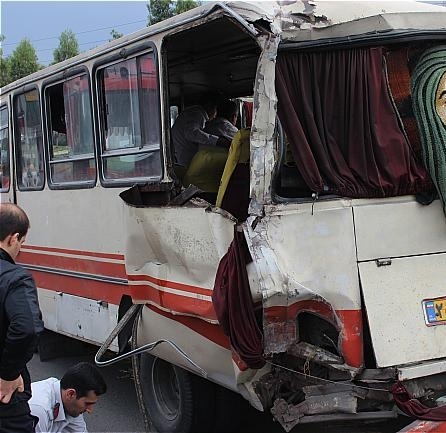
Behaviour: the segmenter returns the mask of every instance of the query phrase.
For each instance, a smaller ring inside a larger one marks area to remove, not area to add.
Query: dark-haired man
[[[92,413],[100,395],[106,393],[106,384],[98,369],[92,364],[85,362],[81,362],[67,369],[61,380],[52,377],[45,380],[32,383],[32,397],[29,403],[33,415],[40,418],[36,428],[36,432],[49,433],[57,432],[64,433],[87,433],[86,424],[82,413]]]
[[[230,99],[220,101],[217,107],[217,114],[215,118],[206,123],[204,130],[206,133],[220,137],[226,138],[230,144],[235,135],[238,131],[236,124],[239,113],[238,104]]]
[[[0,433],[29,433],[34,432],[34,419],[31,415],[28,401],[31,395],[31,380],[26,364],[32,357],[36,347],[38,334],[43,331],[43,324],[38,303],[36,286],[30,274],[15,262],[29,229],[29,220],[25,212],[19,206],[9,203],[0,203]]]
[[[171,133],[175,154],[175,164],[181,167],[187,168],[195,154],[203,147],[212,146],[216,146],[229,147],[228,139],[207,133],[204,130],[206,123],[215,117],[217,104],[215,95],[205,95],[200,105],[190,106],[180,113],[172,127]]]

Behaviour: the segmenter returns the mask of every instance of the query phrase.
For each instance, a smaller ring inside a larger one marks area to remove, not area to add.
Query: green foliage
[[[38,59],[34,48],[28,39],[23,39],[16,48],[13,52],[9,59],[5,60],[9,63],[9,78],[11,82],[26,76],[39,70],[41,67],[38,62]]]
[[[12,81],[11,78],[11,72],[10,59],[8,58],[3,58],[3,55],[1,55],[0,64],[0,87],[2,87]]]
[[[117,39],[118,39],[123,36],[123,33],[121,33],[117,31],[114,29],[112,29],[110,33],[110,34],[112,37],[113,38],[108,41],[111,41]]]
[[[53,55],[54,60],[52,64],[60,62],[72,57],[76,56],[79,52],[79,47],[77,39],[75,35],[71,30],[68,29],[61,33],[59,40],[59,46],[54,50]]]
[[[176,1],[172,0],[150,0],[147,5],[148,13],[148,25],[150,25],[164,20],[173,16],[194,8],[200,5],[202,3],[199,1],[187,0],[180,0]]]
[[[179,14],[194,8],[200,5],[200,2],[195,1],[191,0],[179,0],[175,2],[175,14]]]
[[[0,48],[0,87],[2,87],[10,82],[10,65],[9,58],[3,58],[3,51],[1,45]],[[5,38],[4,35],[0,34],[0,43],[4,41]]]

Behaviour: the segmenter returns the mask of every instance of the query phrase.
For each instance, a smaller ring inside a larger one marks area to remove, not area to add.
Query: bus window
[[[43,188],[44,178],[43,161],[41,120],[39,98],[37,89],[15,96],[13,105],[16,128],[15,142],[16,150],[16,160],[17,182],[19,190],[34,190]]]
[[[105,183],[123,179],[157,178],[161,177],[159,99],[158,92],[156,67],[153,54],[149,53],[142,56],[116,63],[99,70],[98,78],[102,94],[101,106],[103,107],[102,125],[102,174]]]
[[[9,144],[8,121],[8,115],[7,106],[0,108],[0,191],[5,192],[9,190],[10,178]]]
[[[92,118],[91,101],[87,73],[70,78],[65,81],[46,87],[45,94],[48,110],[48,123],[50,178],[50,185],[70,184],[74,183],[86,186],[90,185],[96,180],[96,169],[94,155],[94,144]]]

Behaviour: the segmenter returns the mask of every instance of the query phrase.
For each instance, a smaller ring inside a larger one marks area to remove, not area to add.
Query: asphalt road
[[[107,393],[100,398],[93,413],[84,415],[90,433],[129,433],[144,432],[144,425],[139,410],[132,378],[130,361],[123,361],[101,369],[108,386]],[[365,423],[347,424],[300,425],[293,429],[291,433],[395,433],[411,420],[403,419],[376,424]],[[29,365],[31,376],[33,381],[44,379],[51,376],[60,378],[68,367],[80,361],[94,362],[94,358],[97,348],[90,346],[84,346],[86,354],[66,356],[42,362],[36,353]],[[239,433],[284,433],[283,429],[267,415],[258,412],[247,404],[243,409],[244,415]]]

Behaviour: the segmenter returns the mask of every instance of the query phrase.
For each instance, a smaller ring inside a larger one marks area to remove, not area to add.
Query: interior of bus
[[[267,23],[257,22],[256,29],[245,27],[233,17],[224,15],[218,18],[195,22],[165,36],[160,54],[149,44],[135,56],[106,58],[93,69],[99,110],[93,109],[95,103],[90,92],[90,77],[87,68],[67,77],[54,77],[43,86],[49,181],[50,188],[93,187],[99,175],[103,186],[124,186],[152,182],[158,190],[163,176],[163,157],[167,162],[168,175],[182,187],[196,186],[193,194],[228,211],[240,221],[247,217],[250,182],[250,133],[257,69],[261,51],[256,38]],[[314,200],[314,196],[359,198],[432,194],[433,186],[423,156],[421,131],[430,128],[417,123],[414,112],[417,103],[411,96],[412,71],[423,56],[433,50],[445,50],[439,42],[411,41],[384,45],[344,47],[313,50],[309,47],[299,50],[279,49],[276,66],[277,118],[276,155],[279,162],[273,176],[273,193],[277,201]],[[167,148],[163,150],[159,99],[166,101],[164,114],[172,126],[178,113],[200,101],[209,91],[238,102],[241,114],[237,126],[241,130],[226,153],[218,148],[198,152],[189,166],[182,170],[175,166],[175,151],[169,131],[165,136]],[[43,136],[37,87],[13,97],[17,148],[19,189],[30,190],[44,188]],[[100,165],[95,166],[95,140],[100,142]],[[158,76],[158,55],[161,59],[165,76]],[[173,196],[163,193],[166,198],[153,204],[167,204]],[[95,137],[94,121],[99,123],[99,137]],[[159,94],[160,82],[166,83],[163,96]],[[6,155],[2,150],[2,166]]]
[[[185,108],[199,103],[203,95],[211,92],[218,95],[221,99],[231,99],[237,101],[240,113],[237,126],[245,132],[251,124],[255,75],[261,49],[248,31],[227,16],[200,26],[176,33],[166,38],[163,44],[163,52],[167,54],[165,60],[168,73],[168,95],[172,125],[175,120],[175,116]],[[242,132],[238,139],[232,141],[232,149],[226,151],[220,148],[202,150],[197,153],[186,170],[182,171],[179,167],[175,167],[175,173],[186,187],[193,184],[202,191],[197,195],[213,204],[217,204],[241,220],[246,219],[249,194],[249,133]],[[226,176],[230,182],[221,182],[225,171]],[[171,148],[172,160],[176,149]]]
[[[329,198],[342,196],[354,198],[387,197],[411,194],[432,196],[433,186],[422,159],[422,151],[418,129],[412,108],[411,91],[411,78],[412,70],[423,53],[439,43],[413,42],[323,50],[279,50],[276,73],[276,88],[278,100],[277,147],[279,163],[273,186],[276,201],[313,200],[322,196]],[[228,17],[176,33],[164,41],[168,74],[170,111],[175,114],[198,101],[203,93],[214,89],[227,98],[252,97],[254,90],[256,70],[260,52],[255,40]],[[200,163],[189,167],[199,172],[205,186],[209,177],[216,179],[218,185],[226,187],[232,196],[249,193],[249,174],[233,171],[234,177],[228,185],[221,181],[225,165],[214,165],[209,155]],[[216,203],[225,209],[225,203],[221,201],[222,190],[201,195],[212,204]],[[231,213],[242,219],[248,214],[228,205]],[[180,173],[184,186],[188,186],[191,173]],[[248,201],[236,199],[246,209]],[[249,136],[242,145],[249,149]],[[249,160],[237,161],[249,165]],[[226,163],[234,165],[228,158]]]

